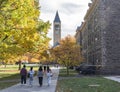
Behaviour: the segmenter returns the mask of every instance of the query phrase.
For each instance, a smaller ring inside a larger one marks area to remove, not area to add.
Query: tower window
[[[55,28],[58,28],[59,26],[60,25],[55,25]]]
[[[59,30],[60,28],[60,26],[59,25],[55,25],[55,30]]]

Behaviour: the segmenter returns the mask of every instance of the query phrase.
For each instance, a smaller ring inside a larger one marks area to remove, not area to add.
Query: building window
[[[98,41],[98,38],[96,36],[95,41]]]

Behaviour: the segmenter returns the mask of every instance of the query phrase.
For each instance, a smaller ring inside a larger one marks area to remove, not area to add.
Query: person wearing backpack
[[[27,71],[25,64],[21,70],[20,69],[21,80],[21,84],[26,84]]]

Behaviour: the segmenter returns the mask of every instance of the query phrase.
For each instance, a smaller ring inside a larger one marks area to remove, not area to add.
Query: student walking
[[[47,67],[47,71],[46,76],[47,74],[47,81],[49,87],[51,83],[52,72],[50,68],[49,67],[48,65]]]
[[[28,73],[29,75],[29,85],[32,86],[33,85],[33,81],[34,73],[33,67],[30,67],[30,69]]]
[[[44,65],[44,73],[46,73],[46,65]]]
[[[21,84],[26,84],[26,80],[27,74],[26,66],[24,65],[22,69],[20,70],[21,80]]]
[[[37,77],[38,75],[38,77],[40,88],[43,84],[43,70],[41,65],[38,70]]]

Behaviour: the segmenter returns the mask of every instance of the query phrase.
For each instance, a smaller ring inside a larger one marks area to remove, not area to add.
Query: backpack
[[[33,77],[34,75],[34,71],[29,71],[27,76],[29,77]]]
[[[28,73],[27,77],[29,78],[30,77],[30,73]]]
[[[22,75],[26,75],[27,74],[27,70],[24,68],[22,68],[20,74]]]

